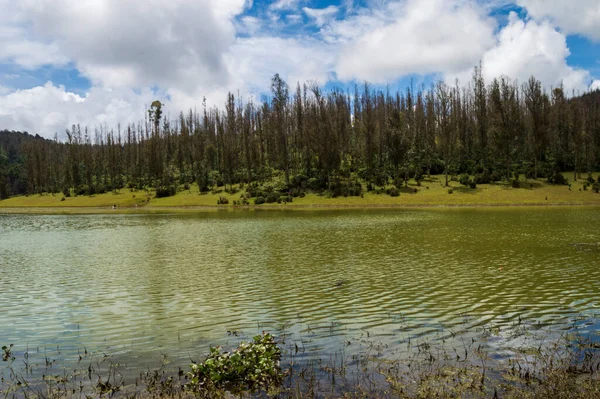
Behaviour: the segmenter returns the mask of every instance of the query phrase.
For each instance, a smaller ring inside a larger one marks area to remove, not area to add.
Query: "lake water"
[[[564,208],[525,208],[418,210],[270,211],[230,211],[175,215],[82,215],[70,216],[0,215],[0,345],[14,343],[16,352],[58,350],[68,363],[84,350],[110,353],[132,368],[156,364],[163,353],[183,364],[206,353],[210,345],[229,344],[264,330],[279,333],[286,331],[309,352],[333,353],[354,339],[366,336],[390,349],[410,339],[436,340],[457,332],[493,326],[500,331],[523,321],[533,326],[569,329],[576,325],[583,333],[600,330],[600,209]],[[349,345],[345,351],[359,350],[360,345]]]

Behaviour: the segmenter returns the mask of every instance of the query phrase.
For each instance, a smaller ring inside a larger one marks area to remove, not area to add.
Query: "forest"
[[[466,87],[443,82],[395,92],[375,88],[367,83],[354,86],[353,90],[334,89],[326,91],[315,83],[297,84],[294,90],[277,74],[272,78],[269,99],[261,103],[245,102],[230,93],[223,108],[208,107],[205,98],[199,111],[180,112],[175,118],[167,118],[162,103],[154,101],[138,123],[122,126],[72,127],[66,130],[67,140],[50,140],[24,133],[0,131],[0,198],[39,193],[62,193],[66,195],[93,195],[123,188],[154,190],[157,197],[171,196],[196,183],[202,192],[221,186],[247,185],[248,198],[261,195],[255,191],[261,184],[278,179],[277,191],[292,198],[307,192],[325,193],[332,196],[351,196],[390,185],[398,187],[413,179],[418,182],[430,174],[444,175],[445,181],[460,176],[461,183],[472,186],[498,181],[518,181],[519,175],[532,179],[546,179],[553,184],[566,184],[563,172],[569,171],[574,181],[600,169],[600,91],[576,95],[559,86],[548,91],[534,76],[522,84],[502,76],[486,84],[480,67],[475,67],[471,81]]]

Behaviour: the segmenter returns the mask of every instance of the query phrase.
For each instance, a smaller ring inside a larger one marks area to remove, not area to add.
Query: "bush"
[[[398,197],[400,196],[400,192],[397,187],[393,187],[389,189],[388,188],[387,193],[392,197]]]
[[[232,352],[222,352],[220,347],[214,347],[210,349],[210,354],[204,362],[191,364],[191,371],[188,375],[189,381],[185,387],[193,392],[210,394],[210,390],[225,390],[236,396],[242,397],[243,393],[248,391],[252,393],[262,390],[268,390],[281,384],[283,380],[283,373],[280,366],[281,351],[271,334],[256,335],[250,343],[243,342]]]
[[[471,179],[469,175],[467,174],[462,174],[459,179],[459,183],[462,185],[475,189],[477,185],[477,177]]]
[[[292,203],[293,201],[293,197],[291,196],[283,196],[280,198],[282,202],[287,203]]]
[[[66,201],[66,199],[64,196],[61,198],[61,202]]]
[[[66,188],[63,188],[62,193],[64,196],[64,197],[68,198],[71,197],[70,189],[68,187],[64,187]]]
[[[95,187],[95,193],[98,194],[103,194],[107,192],[107,189],[105,185],[101,184],[97,184]]]
[[[470,176],[467,174],[462,174],[459,179],[459,182],[461,185],[468,186],[470,185]]]
[[[223,197],[221,195],[217,201],[217,205],[225,205],[229,204],[229,201],[227,197]]]
[[[281,201],[280,196],[280,194],[276,192],[270,192],[265,199],[265,202],[268,203],[274,203],[279,202]]]
[[[453,194],[453,189],[451,188],[448,189],[448,194]]]
[[[331,185],[330,196],[334,198],[342,196],[346,197],[351,196],[360,196],[362,193],[362,185],[357,181],[349,181],[335,180]]]
[[[487,172],[483,172],[485,173],[482,173],[475,175],[474,182],[477,184],[489,184],[493,181],[491,181],[491,177]]]
[[[177,186],[173,185],[168,185],[170,186],[160,186],[155,189],[156,194],[156,198],[161,198],[173,196],[177,193]]]
[[[555,185],[568,185],[568,179],[564,177],[565,176],[561,173],[557,171],[552,175],[548,178],[548,182]]]
[[[265,198],[263,196],[259,196],[254,200],[254,204],[256,205],[260,205],[265,203]]]
[[[186,182],[184,185],[184,190],[190,190],[190,184]]]
[[[86,185],[81,185],[76,187],[75,186],[74,192],[76,196],[88,195],[92,195],[90,193],[90,188]]]
[[[594,184],[596,182],[591,174],[588,174],[587,181],[590,184]]]
[[[599,182],[595,182],[592,187],[592,190],[596,193],[600,193],[600,184]]]
[[[303,198],[305,195],[305,191],[299,188],[292,188],[289,192],[289,196],[294,197],[298,197]]]
[[[233,195],[239,192],[239,189],[233,186],[231,186],[224,191],[228,193],[228,194]]]
[[[520,186],[520,181],[517,179],[512,179],[511,182],[511,186],[514,188],[520,188],[521,184]]]

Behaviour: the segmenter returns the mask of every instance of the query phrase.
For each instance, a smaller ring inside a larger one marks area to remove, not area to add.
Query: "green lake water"
[[[346,343],[366,336],[390,349],[408,340],[436,340],[460,331],[471,331],[492,326],[500,331],[518,323],[567,330],[576,325],[580,331],[594,333],[600,326],[600,209],[596,208],[525,208],[418,210],[270,211],[231,211],[176,215],[84,215],[70,216],[0,215],[0,345],[14,343],[17,351],[41,352],[57,349],[68,362],[84,350],[110,353],[132,368],[157,363],[164,354],[185,364],[207,352],[210,345],[226,345],[264,330],[291,334],[305,350],[332,353],[344,347],[347,354],[361,347]]]

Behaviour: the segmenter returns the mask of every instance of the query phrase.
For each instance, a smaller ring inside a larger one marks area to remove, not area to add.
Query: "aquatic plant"
[[[193,363],[189,375],[189,382],[186,386],[190,391],[214,397],[214,391],[227,391],[237,395],[247,392],[266,391],[280,385],[283,379],[283,374],[280,366],[281,352],[272,334],[265,333],[254,337],[252,342],[241,342],[237,348],[231,352],[222,352],[221,347],[212,347],[207,358],[202,363]]]

